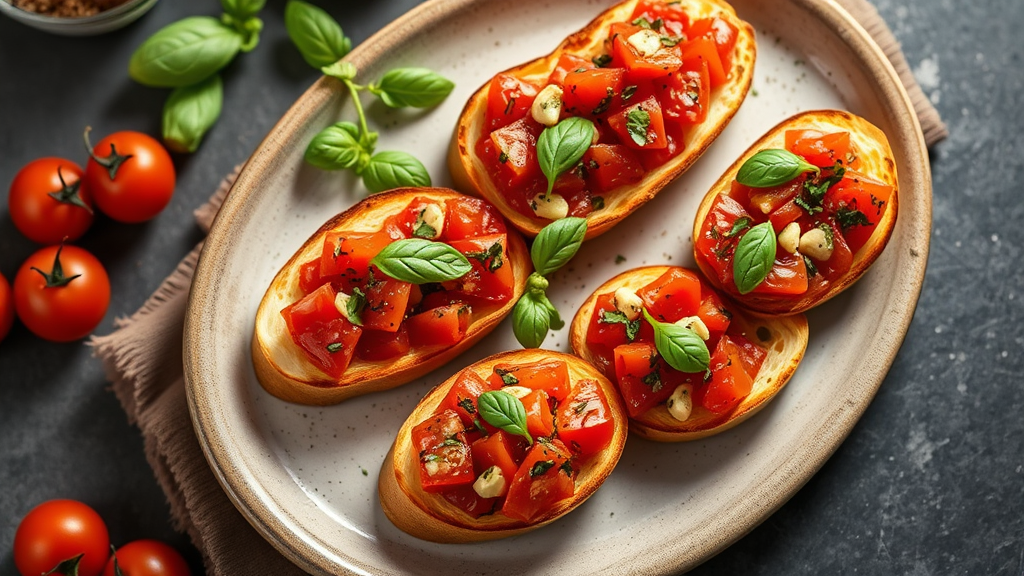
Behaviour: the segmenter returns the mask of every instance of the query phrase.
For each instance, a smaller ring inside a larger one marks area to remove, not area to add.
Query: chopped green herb
[[[618,324],[623,324],[626,328],[626,335],[629,341],[633,342],[638,334],[640,327],[640,321],[639,316],[636,320],[629,321],[625,314],[617,310],[610,311],[606,310],[601,310],[599,317],[599,323]]]
[[[818,275],[818,271],[816,266],[811,259],[807,256],[803,254],[803,257],[807,271],[808,278],[812,278]]]
[[[511,374],[510,370],[499,369],[495,369],[495,373],[498,374],[502,381],[504,386],[510,386],[518,384],[519,382],[518,378]]]
[[[529,472],[530,477],[534,477],[542,475],[552,468],[556,463],[552,460],[545,460],[536,462]]]
[[[360,467],[362,475],[364,476],[368,476],[368,471],[364,468]]]
[[[671,47],[675,46],[681,42],[683,38],[672,36],[662,35],[660,38],[661,44],[667,47]]]
[[[657,392],[661,390],[663,386],[660,375],[656,369],[650,373],[642,378],[643,383],[651,388],[652,392]]]
[[[592,112],[593,115],[598,115],[602,114],[607,111],[614,97],[614,90],[610,87],[606,87],[606,96],[598,103],[597,107],[594,108]]]
[[[612,56],[608,54],[601,54],[591,58],[594,65],[600,68],[607,67],[612,61]]]
[[[615,264],[620,264],[627,261],[626,257],[620,254],[617,254],[615,260]]]
[[[564,472],[567,476],[571,478],[575,472],[569,460],[565,460],[559,468],[560,471]]]
[[[476,414],[476,409],[475,404],[471,398],[465,398],[460,401],[457,404],[465,410],[469,414]]]
[[[465,256],[468,259],[473,259],[478,261],[492,273],[501,268],[504,263],[503,258],[503,246],[501,241],[497,241],[484,251],[466,253]],[[490,261],[489,265],[486,263]]]
[[[334,342],[336,343],[331,343],[326,346],[326,349],[332,354],[337,352],[343,349],[343,344],[339,342]]]
[[[599,210],[604,209],[605,205],[603,197],[599,196],[593,196],[591,199],[591,203],[593,210]]]
[[[504,114],[507,115],[511,114],[514,108],[516,100],[516,98],[510,98],[508,102],[504,111]]]
[[[627,120],[627,131],[634,142],[639,146],[647,145],[648,131],[650,124],[650,116],[648,112],[638,107],[628,112],[626,116]]]
[[[586,401],[578,403],[573,409],[574,414],[581,414],[586,408],[589,402]]]
[[[844,232],[850,228],[857,225],[866,226],[871,225],[871,223],[866,215],[861,211],[849,208],[844,206],[839,208],[835,214],[836,221]]]
[[[499,154],[498,160],[499,158],[499,162],[503,164],[507,163],[507,162],[509,158],[508,154],[503,151]]]
[[[424,462],[432,462],[440,460],[439,456],[435,454],[427,454],[423,459]]]
[[[629,85],[622,89],[621,98],[623,102],[626,102],[632,98],[635,94],[638,88],[638,85]]]
[[[744,216],[737,219],[733,224],[731,229],[722,236],[727,239],[736,237],[741,232],[751,226],[752,218]]]

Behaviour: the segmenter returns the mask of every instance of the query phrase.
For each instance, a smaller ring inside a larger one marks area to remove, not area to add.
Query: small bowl
[[[0,12],[28,26],[54,34],[68,36],[84,36],[97,35],[121,28],[138,19],[155,5],[158,0],[130,0],[120,5],[92,16],[82,17],[56,17],[39,14],[14,7],[9,0],[0,0]]]

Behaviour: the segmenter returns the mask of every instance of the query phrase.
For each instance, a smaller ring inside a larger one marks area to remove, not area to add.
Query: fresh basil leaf
[[[369,87],[370,91],[379,96],[386,105],[393,108],[409,107],[426,108],[439,104],[450,94],[454,87],[454,83],[433,71],[425,68],[413,68],[392,69],[385,73],[378,83]]]
[[[197,16],[183,19],[164,27],[149,38],[133,53],[129,62],[129,74],[136,81],[147,86],[175,88],[197,84],[214,74],[230,62],[241,48],[243,38],[238,32],[210,16]]]
[[[537,151],[538,159],[541,169],[548,181],[548,188],[546,194],[550,194],[553,188],[555,179],[561,174],[577,164],[591,144],[595,129],[593,123],[586,119],[578,117],[571,117],[563,120],[554,126],[545,128],[537,139]]]
[[[425,167],[416,158],[404,152],[394,151],[385,151],[373,155],[362,172],[363,182],[371,192],[378,192],[403,187],[431,187],[431,179]]]
[[[267,0],[221,0],[221,4],[223,11],[236,19],[245,20],[256,16],[265,6]]]
[[[545,303],[546,298],[543,293],[537,294],[533,291],[528,291],[522,295],[513,310],[513,332],[519,343],[525,348],[539,348],[545,339],[551,325],[551,317],[550,310]]]
[[[541,304],[547,308],[549,315],[549,327],[553,330],[561,330],[564,326],[564,322],[561,318],[557,309],[550,301],[544,293],[541,293],[538,298]]]
[[[532,444],[533,440],[527,431],[526,412],[525,408],[519,399],[506,392],[498,390],[485,392],[478,398],[477,405],[480,416],[488,423],[512,434],[524,436]]]
[[[346,316],[353,325],[362,326],[362,312],[367,304],[367,300],[365,294],[357,287],[353,288],[346,305]]]
[[[739,241],[734,252],[733,267],[733,273],[734,281],[738,290],[742,294],[747,294],[763,282],[772,268],[776,256],[777,242],[775,232],[770,222],[765,222],[752,227]]]
[[[325,170],[359,169],[369,163],[370,159],[368,154],[359,142],[359,129],[356,125],[349,122],[339,122],[322,130],[310,141],[303,158],[312,165]]]
[[[164,106],[162,121],[162,136],[164,144],[171,150],[177,152],[194,152],[200,144],[206,132],[211,128],[218,118],[222,109],[223,93],[222,82],[218,74],[214,75],[196,85],[177,88],[170,95]]]
[[[649,113],[641,108],[636,108],[627,113],[627,123],[626,125],[627,131],[634,143],[639,146],[643,146],[647,144],[647,137],[650,124],[650,117]]]
[[[573,217],[566,217],[546,225],[538,234],[531,248],[531,257],[536,272],[541,275],[549,275],[563,266],[577,253],[584,239],[587,228],[587,222],[585,218]]]
[[[333,77],[343,81],[348,80],[353,80],[357,73],[356,67],[350,62],[339,61],[327,66],[322,67],[321,70],[325,75]]]
[[[751,217],[744,216],[737,219],[733,224],[730,230],[721,236],[724,238],[729,239],[734,237],[744,230],[750,228],[752,221]]]
[[[697,373],[707,371],[710,365],[710,355],[706,343],[690,329],[674,324],[660,322],[656,320],[644,309],[644,316],[654,329],[655,345],[660,356],[673,368],[682,372]],[[655,385],[653,381],[649,385]]]
[[[806,172],[820,173],[820,169],[806,162],[803,158],[784,149],[767,149],[760,151],[746,161],[739,169],[736,180],[743,185],[755,188],[767,188],[782,185],[796,178]]]
[[[415,284],[422,284],[455,280],[472,270],[472,266],[462,254],[447,244],[416,238],[395,241],[388,245],[371,260],[371,264],[394,279]]]
[[[537,461],[534,465],[529,471],[529,475],[531,478],[545,474],[549,470],[554,467],[555,463],[553,460],[544,460],[542,461]]]
[[[639,332],[640,326],[640,318],[630,321],[625,314],[617,310],[610,311],[602,310],[598,319],[598,323],[617,324],[624,324],[626,331],[626,335],[629,342],[633,342],[636,338]]]
[[[351,49],[351,41],[344,35],[341,27],[327,12],[316,6],[300,0],[289,0],[285,10],[285,24],[288,34],[306,62],[317,70],[334,63],[346,55]]]

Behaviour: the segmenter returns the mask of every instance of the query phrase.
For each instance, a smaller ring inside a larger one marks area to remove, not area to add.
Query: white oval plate
[[[426,391],[468,364],[493,353],[517,347],[508,321],[457,360],[410,385],[324,408],[287,404],[265,393],[254,377],[249,350],[256,306],[277,270],[323,222],[359,199],[365,191],[349,173],[326,173],[302,163],[304,146],[323,126],[356,116],[338,82],[327,78],[314,85],[279,122],[242,171],[210,234],[196,272],[186,320],[185,370],[193,423],[212,467],[235,505],[274,546],[309,573],[337,573],[671,573],[694,567],[748,532],[791,497],[837,448],[869,403],[892,362],[909,325],[923,279],[931,217],[931,190],[925,145],[908,99],[883,54],[858,25],[832,2],[816,0],[740,0],[734,3],[739,15],[756,26],[759,45],[753,90],[731,124],[695,167],[610,233],[585,244],[575,260],[552,278],[550,296],[568,320],[593,288],[626,268],[646,264],[694,265],[690,232],[695,208],[710,185],[760,135],[789,115],[806,109],[845,108],[866,117],[888,133],[900,171],[900,214],[890,245],[857,285],[810,314],[811,337],[805,361],[776,400],[750,421],[716,437],[685,444],[658,444],[631,438],[616,471],[588,502],[551,526],[516,538],[474,545],[436,545],[409,537],[392,526],[377,504],[377,473],[397,429]],[[444,104],[427,112],[393,112],[371,104],[371,125],[383,128],[378,150],[405,150],[422,159],[438,185],[450,184],[444,161],[449,137],[465,99],[496,72],[546,53],[612,2],[568,0],[437,0],[425,3],[371,38],[349,56],[367,82],[395,65],[428,66],[454,80],[458,86]],[[567,329],[550,335],[544,346],[567,352]]]

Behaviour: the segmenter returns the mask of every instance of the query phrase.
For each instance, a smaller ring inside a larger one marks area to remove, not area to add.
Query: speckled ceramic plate
[[[630,438],[616,471],[588,502],[551,526],[516,538],[476,545],[435,545],[409,537],[389,524],[376,500],[377,473],[399,426],[424,392],[468,364],[496,352],[517,347],[508,323],[446,367],[404,387],[325,408],[287,404],[265,393],[254,377],[249,349],[256,306],[276,271],[318,226],[365,193],[349,174],[321,172],[302,163],[303,148],[316,131],[339,119],[356,117],[336,81],[320,80],[288,112],[251,158],[216,220],[196,272],[186,321],[185,368],[191,410],[197,433],[215,473],[238,508],[274,546],[311,573],[434,574],[479,573],[673,573],[692,567],[725,548],[766,518],[806,482],[842,442],[879,387],[909,326],[923,278],[929,239],[931,190],[925,145],[908,100],[893,71],[868,35],[832,2],[818,0],[738,0],[734,6],[757,30],[759,46],[753,90],[731,124],[695,167],[610,233],[585,244],[573,263],[552,278],[551,298],[568,318],[594,287],[629,266],[669,263],[693,266],[690,232],[695,208],[710,185],[756,138],[779,121],[800,110],[839,107],[863,115],[888,133],[900,171],[900,217],[888,248],[857,285],[809,314],[811,339],[806,358],[787,388],[757,416],[727,433],[691,443],[663,445]],[[425,3],[366,42],[348,57],[369,80],[395,65],[426,65],[457,81],[457,89],[441,107],[422,113],[391,112],[371,105],[371,123],[385,127],[378,148],[410,151],[423,160],[438,185],[449,183],[444,159],[450,133],[465,99],[495,72],[545,53],[603,9],[610,1],[566,0],[437,0]],[[546,347],[568,350],[566,330],[550,335]]]

